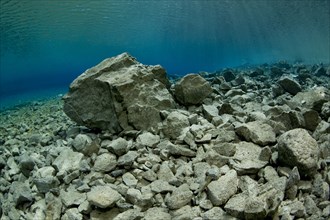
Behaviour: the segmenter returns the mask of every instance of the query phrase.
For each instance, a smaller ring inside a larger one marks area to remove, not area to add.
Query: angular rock
[[[170,196],[166,198],[165,202],[168,208],[171,209],[178,209],[188,204],[191,200],[193,196],[192,190],[191,192],[187,184],[184,184],[174,190]]]
[[[265,219],[266,215],[267,215],[264,201],[261,201],[257,198],[253,197],[249,197],[246,201],[244,212],[245,219],[249,220],[254,220],[261,219],[259,220]]]
[[[183,114],[178,111],[174,111],[170,113],[166,119],[163,124],[163,129],[164,135],[165,135],[170,138],[175,140],[176,139],[182,134],[184,128],[186,128],[190,126],[189,120],[187,116]]]
[[[194,206],[186,205],[182,207],[181,208],[176,210],[172,210],[170,213],[172,217],[172,220],[176,220],[191,219],[199,219],[198,215],[199,217],[201,213],[201,212],[200,208],[198,206]]]
[[[311,108],[316,111],[320,113],[322,109],[324,103],[329,102],[330,100],[330,94],[329,89],[327,89],[323,87],[317,87],[310,91],[302,92],[301,92],[295,95],[292,99],[294,106],[300,107]]]
[[[115,220],[135,220],[140,219],[144,216],[143,215],[139,209],[130,209],[128,210],[123,212],[119,214],[114,218],[112,219]],[[104,219],[108,219],[110,218],[106,218]]]
[[[88,135],[84,134],[78,134],[73,141],[72,144],[76,151],[83,153],[85,155],[90,156],[94,153],[97,153],[99,150],[99,146],[96,140],[93,141]]]
[[[41,193],[45,193],[53,189],[56,189],[60,183],[58,179],[55,176],[55,170],[54,168],[50,166],[45,166],[47,167],[43,167],[37,170],[36,174],[35,174],[33,182],[34,182],[37,188]]]
[[[229,82],[235,79],[236,77],[234,73],[233,74],[232,70],[228,69],[229,70],[225,70],[223,73],[223,76],[227,83],[228,82]]]
[[[58,157],[54,160],[53,165],[58,171],[59,172],[64,174],[65,173],[69,173],[76,170],[79,170],[81,161],[82,161],[84,155],[83,154],[78,152],[74,152],[72,149],[66,148],[65,148]]]
[[[278,82],[282,87],[282,88],[288,92],[293,95],[296,95],[297,93],[302,91],[300,84],[297,81],[292,78],[288,76],[282,76],[278,81]]]
[[[135,187],[137,185],[138,181],[130,172],[126,172],[122,177],[124,183],[129,187]]]
[[[61,189],[60,191],[60,195],[62,203],[67,207],[69,207],[75,205],[79,205],[85,201],[86,199],[86,193],[81,193],[77,191],[74,187],[70,187],[66,190]]]
[[[225,204],[231,196],[233,196],[237,191],[238,185],[238,181],[237,174],[235,170],[230,170],[230,171],[225,174],[225,175],[220,177],[218,180],[210,182],[208,186],[208,190],[207,193],[208,197],[214,206],[217,206]]]
[[[77,208],[71,208],[67,210],[66,211],[62,217],[61,219],[66,220],[83,220],[83,215],[79,212]]]
[[[98,156],[97,157],[95,161],[94,166],[95,171],[100,172],[109,172],[115,169],[116,165],[117,165],[116,156],[110,153],[105,153]]]
[[[107,130],[116,133],[124,129],[130,129],[129,124],[139,130],[147,130],[157,127],[157,123],[161,122],[159,111],[173,108],[174,102],[167,88],[169,84],[165,70],[160,66],[147,66],[140,63],[126,52],[115,57],[106,59],[97,65],[87,70],[71,83],[69,93],[64,96],[64,112],[74,121],[79,124],[92,128]]]
[[[309,134],[306,130],[298,128],[299,129],[294,129],[284,133],[279,137],[278,142],[278,159],[281,164],[291,167],[297,167],[301,176],[307,175],[312,176],[316,172],[319,155],[319,148],[317,143],[315,139],[309,135]]]
[[[102,145],[111,152],[117,155],[118,156],[120,156],[126,153],[127,153],[128,149],[128,143],[126,139],[120,137],[110,142],[109,140],[106,140],[102,142],[101,147]]]
[[[242,142],[235,144],[236,146],[236,150],[235,154],[232,159],[229,160],[229,162],[234,169],[236,170],[239,175],[248,174],[253,174],[257,173],[260,169],[267,165],[268,161],[263,161],[259,160],[259,157],[262,151],[262,148],[255,144],[248,142]]]
[[[250,122],[241,125],[236,128],[236,132],[240,135],[244,137],[247,141],[252,141],[252,142],[263,146],[269,144],[274,143],[276,140],[276,135],[271,126],[267,124],[260,121],[252,121],[254,122]]]
[[[92,187],[91,191],[87,193],[87,199],[91,204],[96,206],[100,208],[105,208],[112,207],[121,197],[121,196],[117,191],[112,189],[110,186],[105,185],[103,186],[96,186]]]
[[[167,181],[163,180],[155,180],[157,181],[153,181],[150,185],[152,191],[156,193],[161,193],[172,192],[175,188],[174,186],[170,185]]]
[[[34,199],[32,195],[31,190],[28,184],[28,182],[20,182],[16,181],[11,184],[10,191],[13,195],[13,198],[15,207],[19,207],[19,206],[24,204],[25,203],[30,204],[33,200]]]
[[[176,98],[181,104],[189,106],[190,105],[196,105],[201,104],[206,97],[212,93],[212,89],[210,85],[204,78],[197,74],[188,74],[181,79],[175,84],[174,89],[174,93]]]
[[[213,118],[219,116],[219,111],[217,107],[218,106],[212,105],[203,105],[205,104],[202,105],[203,109],[203,113],[206,119],[210,122],[211,122]]]
[[[246,201],[248,198],[248,196],[242,192],[231,197],[224,207],[224,208],[226,211],[226,212],[235,217],[240,219],[244,219],[244,213],[246,202]]]
[[[157,135],[155,135],[149,132],[144,132],[146,133],[141,134],[138,136],[136,141],[140,144],[148,147],[154,147],[159,143],[160,139],[161,138]]]
[[[30,157],[26,155],[22,155],[22,157],[20,159],[20,169],[24,176],[28,177],[33,169],[34,169],[35,163],[33,159],[33,158]]]
[[[317,111],[309,109],[302,112],[302,115],[304,119],[305,125],[304,127],[309,130],[314,131],[318,125],[321,120]]]
[[[131,166],[135,160],[139,155],[139,153],[135,151],[128,151],[127,153],[119,157],[117,163],[120,166]]]
[[[167,149],[170,154],[172,155],[179,156],[183,156],[192,157],[196,156],[196,152],[188,148],[188,146],[182,145],[175,145],[171,143],[167,145]]]
[[[159,207],[155,207],[148,209],[145,213],[144,220],[152,220],[159,219],[166,220],[170,220],[172,219],[170,214],[168,213],[167,209]]]

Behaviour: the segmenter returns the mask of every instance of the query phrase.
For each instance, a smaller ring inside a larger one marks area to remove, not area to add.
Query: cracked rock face
[[[74,121],[81,125],[95,129],[108,130],[116,134],[124,129],[132,127],[139,130],[146,130],[156,128],[157,123],[161,122],[159,111],[169,109],[174,107],[174,102],[172,97],[167,88],[169,84],[165,70],[160,66],[147,66],[140,63],[126,52],[115,57],[106,59],[97,65],[87,70],[75,80],[71,83],[69,92],[64,98],[64,112]]]

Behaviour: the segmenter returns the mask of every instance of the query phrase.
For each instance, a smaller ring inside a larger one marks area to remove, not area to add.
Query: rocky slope
[[[285,62],[242,69],[227,69],[213,73],[190,74],[182,78],[170,80],[172,85],[168,87],[164,74],[142,78],[133,76],[138,65],[147,76],[153,67],[143,66],[134,60],[130,80],[138,80],[138,84],[120,85],[120,73],[109,91],[129,93],[133,91],[137,99],[127,97],[108,99],[107,104],[119,103],[113,112],[118,120],[109,130],[95,130],[95,124],[105,125],[91,118],[83,127],[70,120],[63,111],[63,101],[57,98],[0,112],[0,140],[0,211],[1,219],[88,219],[98,220],[107,219],[197,219],[328,219],[330,212],[329,192],[330,176],[330,128],[329,67],[300,65],[291,65]],[[134,104],[150,107],[159,113],[151,127],[146,126],[154,117],[148,118],[148,112],[128,110]],[[145,101],[149,95],[160,100],[168,99],[167,105],[149,105],[150,101]],[[85,111],[94,106],[85,99],[78,110]],[[119,117],[120,109],[137,120]],[[109,82],[104,77],[101,84]],[[148,89],[156,86],[162,89]],[[90,86],[100,85],[92,82]],[[135,88],[142,89],[139,94]],[[119,65],[120,72],[124,65]],[[114,89],[119,86],[122,90]]]

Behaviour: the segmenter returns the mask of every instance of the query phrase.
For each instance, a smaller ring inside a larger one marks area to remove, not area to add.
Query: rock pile
[[[29,105],[0,113],[0,193],[0,219],[87,219],[98,220],[113,219],[120,220],[143,219],[148,220],[163,219],[327,219],[330,215],[329,189],[330,179],[330,128],[329,67],[321,67],[329,72],[316,75],[320,66],[286,65],[282,63],[248,69],[225,70],[214,73],[204,73],[188,75],[169,86],[163,69],[159,66],[147,66],[140,64],[127,53],[107,60],[87,71],[74,82],[68,95],[62,101],[57,99]],[[62,110],[62,106],[70,117],[79,124],[69,120]],[[294,85],[296,89],[290,90],[287,85]],[[191,89],[192,82],[199,85]]]

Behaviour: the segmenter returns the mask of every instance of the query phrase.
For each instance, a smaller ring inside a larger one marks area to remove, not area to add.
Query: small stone
[[[135,151],[128,151],[127,153],[119,157],[117,162],[118,164],[118,166],[131,166],[135,160],[139,155],[139,153]]]
[[[73,148],[79,152],[82,152],[86,146],[92,143],[92,140],[88,135],[84,134],[78,134],[75,138],[72,143]]]
[[[87,193],[87,198],[90,203],[100,208],[105,208],[112,207],[121,197],[121,196],[117,191],[113,190],[110,186],[105,185],[103,186],[96,186],[92,187],[90,192]]]
[[[237,135],[243,136],[247,141],[251,141],[256,144],[258,144],[262,146],[264,146],[268,144],[275,143],[276,139],[276,135],[272,127],[269,125],[260,121],[252,121],[254,122],[249,122],[245,124],[239,125],[241,126],[236,127],[235,131],[239,134]]]
[[[165,199],[165,202],[168,208],[171,209],[178,209],[188,204],[191,200],[193,196],[193,194],[190,190],[188,185],[186,184],[181,185],[181,186],[174,190],[173,191],[171,195]]]
[[[106,140],[101,143],[101,147],[103,144],[107,150],[108,149],[111,152],[117,155],[118,156],[120,156],[126,153],[127,153],[128,149],[128,141],[123,138],[120,137],[112,141],[110,141]]]
[[[127,190],[126,199],[127,201],[135,205],[140,205],[138,204],[140,201],[142,196],[141,191],[137,189],[130,188]]]
[[[214,143],[214,145],[212,149],[213,149],[218,153],[221,155],[231,157],[235,155],[236,151],[236,145],[232,143],[223,143],[219,142],[221,143]]]
[[[144,219],[145,220],[154,220],[158,219],[165,220],[171,220],[172,218],[170,214],[168,213],[167,209],[159,207],[154,207],[149,209],[145,212]]]
[[[212,134],[208,133],[204,135],[201,139],[196,139],[196,141],[195,139],[196,143],[203,144],[201,143],[206,143],[210,142],[212,138]]]
[[[240,193],[241,194],[237,194],[230,198],[229,200],[226,204],[224,208],[228,214],[240,219],[244,219],[244,212],[247,198],[248,198],[246,194]]]
[[[231,196],[233,196],[237,191],[238,185],[238,181],[237,174],[235,170],[231,170],[223,176],[221,176],[218,180],[210,182],[208,186],[208,190],[207,193],[208,197],[211,201],[214,206],[217,206],[225,204]]]
[[[281,164],[293,167],[297,166],[301,176],[302,175],[307,175],[311,176],[316,173],[318,159],[319,149],[318,145],[315,139],[312,138],[306,130],[298,128],[299,129],[294,129],[284,133],[279,137],[278,144],[278,159]]]
[[[199,205],[202,209],[207,210],[209,210],[213,208],[213,205],[211,201],[207,199],[202,199],[204,200],[200,201]]]
[[[310,193],[312,190],[312,185],[311,181],[304,181],[300,180],[297,185],[298,186],[298,190],[300,190],[304,193]]]
[[[105,153],[98,156],[97,157],[94,164],[94,170],[98,172],[109,172],[115,169],[116,165],[117,165],[116,156],[110,153]]]
[[[314,178],[313,184],[312,193],[316,196],[322,199],[323,200],[329,200],[329,184],[323,180],[321,175],[320,174],[316,174],[315,179]]]
[[[265,146],[267,147],[263,147],[258,158],[259,160],[264,161],[268,161],[266,162],[270,161],[270,160],[272,156],[272,152],[270,148],[271,147]]]
[[[189,120],[187,116],[183,114],[178,111],[172,111],[165,120],[163,124],[163,131],[164,135],[174,140],[176,140],[182,133],[184,128],[186,128],[190,126],[190,124]]]
[[[152,191],[156,193],[163,193],[172,192],[175,188],[175,187],[171,185],[167,182],[164,180],[157,180],[153,182],[150,185]]]
[[[31,191],[31,190],[27,182],[24,183],[15,181],[15,182],[12,183],[10,187],[10,191],[13,195],[13,199],[15,204],[15,207],[17,207],[24,204],[25,203],[29,204],[30,203],[33,201],[33,197]]]
[[[69,148],[65,148],[55,160],[54,159],[53,166],[59,171],[57,172],[63,173],[70,172],[76,170],[77,170],[80,168],[80,164],[82,160],[84,155],[82,153],[76,152]]]
[[[26,155],[25,155],[20,158],[20,169],[24,176],[28,177],[33,169],[34,169],[35,164],[34,160],[30,157]]]
[[[173,220],[186,219],[202,220],[197,216],[200,216],[201,211],[199,207],[200,206],[195,206],[191,207],[190,205],[186,205],[178,209],[174,210],[173,209],[170,213],[172,217]]]
[[[167,145],[167,149],[170,154],[172,155],[179,156],[183,156],[192,157],[196,156],[196,152],[188,148],[187,146],[183,145],[176,145],[171,143]]]
[[[264,173],[264,177],[267,181],[268,182],[272,182],[277,179],[279,178],[279,177],[276,171],[273,167],[269,166],[266,166],[263,171]]]
[[[126,172],[122,177],[124,183],[129,187],[135,187],[137,185],[138,181],[130,172]]]
[[[314,131],[320,122],[321,120],[317,111],[310,109],[306,110],[305,109],[302,113],[304,120],[305,124],[304,127],[305,128],[311,131]]]
[[[129,209],[123,212],[118,214],[115,218],[112,219],[114,220],[131,220],[140,219],[144,216],[143,215],[139,209],[133,208],[135,209]],[[108,218],[104,218],[104,220],[106,219],[110,219]]]
[[[67,210],[66,211],[64,214],[61,219],[66,220],[83,220],[83,215],[79,212],[77,208],[71,208]]]
[[[120,212],[118,208],[113,208],[108,211],[96,210],[92,210],[90,214],[90,220],[104,220],[113,219],[120,214]]]
[[[223,72],[223,76],[227,83],[228,82],[229,82],[235,79],[236,77],[234,73],[230,70],[226,70]]]
[[[204,105],[203,103],[202,107],[203,109],[203,113],[206,119],[210,122],[211,122],[213,118],[219,116],[219,111],[217,107],[218,106],[212,105]]]
[[[282,88],[288,92],[292,95],[296,95],[297,93],[302,91],[300,84],[297,81],[292,78],[288,76],[282,76],[278,81],[278,82],[282,87]]]
[[[153,147],[152,148],[156,146],[160,141],[160,137],[157,135],[155,135],[149,132],[145,132],[145,133],[139,135],[136,140],[137,142],[138,143],[145,146],[149,147]]]
[[[293,202],[289,204],[290,209],[291,209],[290,213],[295,216],[299,218],[301,218],[305,216],[306,215],[305,210],[304,204],[302,202],[298,201],[293,201]]]
[[[57,188],[60,183],[58,179],[54,176],[55,174],[55,170],[54,168],[50,166],[45,166],[47,167],[43,167],[37,170],[36,174],[35,174],[33,182],[34,182],[37,188],[41,193],[45,193],[49,191]]]
[[[213,208],[201,214],[201,217],[204,219],[209,220],[218,219],[216,220],[224,219],[228,219],[228,220],[231,218],[225,218],[223,217],[227,214],[223,211],[223,209],[219,207],[213,207]],[[234,220],[234,219],[235,218],[231,219]]]
[[[145,171],[142,175],[143,178],[151,182],[155,181],[157,179],[157,175],[153,170],[149,169],[150,170]]]
[[[285,187],[290,188],[294,185],[298,184],[298,183],[300,179],[300,177],[299,172],[297,167],[294,167],[290,173],[289,177],[287,181],[287,186]]]
[[[174,94],[176,98],[181,104],[186,105],[194,105],[201,104],[206,97],[212,93],[212,89],[210,85],[204,78],[199,75],[195,74],[189,74],[185,76],[175,84],[174,89]]]
[[[317,206],[315,202],[311,197],[311,195],[310,197],[309,195],[305,197],[304,205],[305,207],[306,212],[308,215],[312,215],[317,213],[320,212],[320,211]]]
[[[60,195],[62,203],[67,207],[69,207],[75,205],[79,205],[86,200],[86,193],[81,193],[77,191],[77,190],[72,187],[70,187],[66,190],[61,189],[60,191]]]
[[[264,202],[255,197],[251,197],[247,198],[245,207],[244,212],[245,219],[249,219],[253,220],[260,219],[265,219],[267,213],[266,212],[265,206]]]

